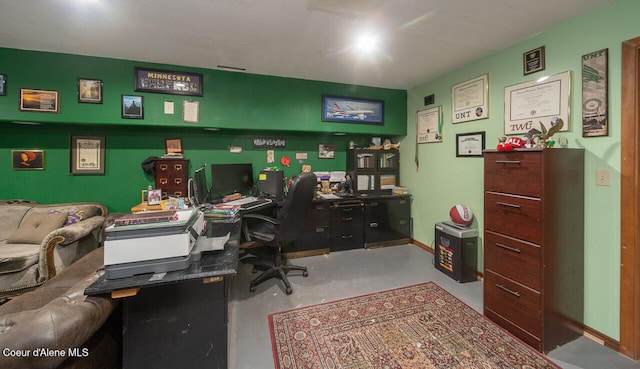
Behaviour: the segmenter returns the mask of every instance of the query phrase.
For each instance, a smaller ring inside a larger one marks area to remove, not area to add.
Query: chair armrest
[[[104,225],[104,216],[94,216],[77,223],[59,228],[49,233],[42,242],[39,255],[40,265],[40,273],[46,273],[46,279],[49,279],[56,275],[56,270],[54,256],[54,250],[58,245],[63,246],[71,244],[85,237],[95,231],[100,231]],[[46,270],[42,266],[44,260]]]
[[[274,218],[261,214],[256,214],[250,213],[248,214],[242,215],[242,233],[247,241],[252,241],[248,228],[248,223],[252,220],[255,222],[261,221],[271,223],[277,228],[280,226],[281,222]]]

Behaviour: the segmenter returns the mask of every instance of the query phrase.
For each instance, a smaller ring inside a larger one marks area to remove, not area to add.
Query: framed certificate
[[[478,132],[459,134],[456,135],[456,157],[482,157],[485,146],[485,131],[481,132]]]
[[[489,117],[488,106],[488,74],[483,75],[458,84],[452,87],[452,123],[458,123],[488,118]]]

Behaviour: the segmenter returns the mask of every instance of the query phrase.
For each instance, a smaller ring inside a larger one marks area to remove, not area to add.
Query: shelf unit
[[[395,149],[383,150],[385,149],[376,150],[365,148],[356,148],[347,151],[347,163],[346,168],[352,179],[353,183],[354,193],[359,194],[375,193],[383,191],[390,191],[392,187],[399,184],[399,151]]]

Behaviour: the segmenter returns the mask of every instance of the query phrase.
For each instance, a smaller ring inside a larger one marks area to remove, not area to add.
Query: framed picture
[[[134,68],[135,86],[135,91],[162,93],[171,94],[197,96],[203,96],[203,74],[144,68]]]
[[[15,170],[44,170],[44,150],[12,150],[12,168]]]
[[[322,121],[329,122],[363,123],[370,124],[383,125],[384,121],[384,101],[380,100],[363,99],[326,95],[322,95]]]
[[[5,74],[0,74],[0,96],[6,96],[6,78],[7,78]]]
[[[504,101],[505,111],[505,135],[521,135],[527,133],[531,130],[542,132],[549,129],[556,118],[562,119],[564,124],[560,131],[568,131],[570,127],[569,111],[570,101],[570,71],[566,71],[547,78],[541,81],[534,80],[511,86],[505,87]]]
[[[103,96],[102,92],[103,84],[102,80],[94,79],[90,79],[78,78],[78,92],[78,102],[83,103],[92,103],[101,104],[103,101]]]
[[[148,190],[147,197],[147,204],[150,205],[158,205],[161,203],[162,197],[162,190],[160,189],[151,189],[153,190]]]
[[[603,49],[582,56],[582,127],[583,137],[587,137],[608,136],[609,132],[608,115],[608,49]]]
[[[483,75],[457,84],[452,87],[452,123],[458,123],[489,118],[489,109],[488,98],[489,94],[488,79],[488,74]]]
[[[416,130],[417,130],[416,134],[417,144],[427,143],[442,142],[443,136],[443,132],[442,105],[416,112],[417,113]]]
[[[129,119],[143,119],[144,115],[143,96],[122,95],[121,100],[122,118]]]
[[[334,159],[335,155],[335,145],[333,144],[319,144],[318,151],[318,158],[321,159]]]
[[[59,92],[55,90],[48,90],[34,89],[20,88],[19,110],[24,111],[44,112],[59,113]]]
[[[456,157],[483,157],[483,151],[485,148],[485,131],[482,132],[477,132],[460,134],[456,134]]]
[[[72,135],[70,138],[70,173],[73,175],[105,175],[105,136],[78,136]]]
[[[541,46],[523,54],[523,74],[526,75],[541,71],[545,69],[545,46]]]
[[[182,144],[181,138],[169,138],[165,139],[165,153],[168,154],[181,154],[183,153]]]

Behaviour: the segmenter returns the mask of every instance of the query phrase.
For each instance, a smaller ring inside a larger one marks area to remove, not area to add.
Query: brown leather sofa
[[[119,367],[121,352],[121,317],[118,302],[107,295],[101,296],[86,296],[83,291],[99,277],[99,272],[103,267],[103,248],[98,248],[77,261],[35,290],[21,295],[0,306],[0,368],[6,369],[15,368],[81,368],[85,369],[94,368],[110,369]]]

